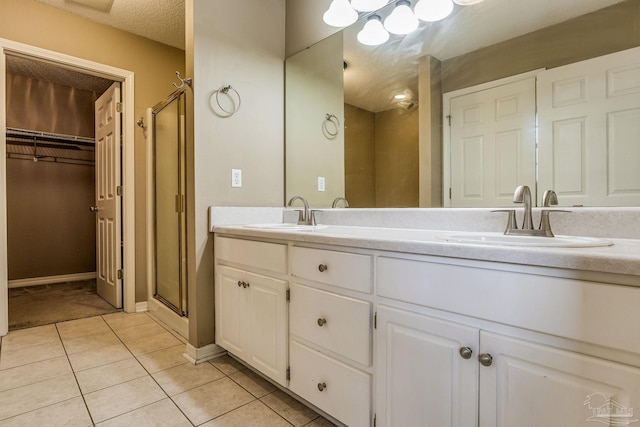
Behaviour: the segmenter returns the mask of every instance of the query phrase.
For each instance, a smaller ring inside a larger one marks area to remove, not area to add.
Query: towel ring
[[[239,109],[241,105],[241,99],[240,95],[237,90],[230,85],[224,85],[215,90],[215,97],[216,103],[219,109],[227,114],[219,116],[225,117],[229,117],[235,114]],[[220,98],[221,93],[227,96],[231,100],[233,107],[231,110],[226,109],[221,105]]]
[[[322,131],[326,138],[330,139],[334,139],[339,133],[340,122],[337,116],[330,114],[326,114],[322,126]]]

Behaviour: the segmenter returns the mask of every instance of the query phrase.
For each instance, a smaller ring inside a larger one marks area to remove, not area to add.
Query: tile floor
[[[313,411],[293,399],[228,356],[194,366],[181,356],[185,349],[184,340],[165,328],[146,313],[128,314],[120,312],[43,326],[13,331],[0,340],[0,426],[131,426],[280,427],[295,426],[324,427],[333,425]]]

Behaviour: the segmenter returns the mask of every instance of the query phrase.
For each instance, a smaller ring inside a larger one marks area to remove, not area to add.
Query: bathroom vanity
[[[619,421],[635,422],[634,410],[640,408],[640,240],[611,239],[612,246],[578,247],[547,247],[453,240],[452,232],[329,225],[304,229],[237,226],[214,226],[216,343],[264,375],[349,427],[367,426],[388,427],[428,425],[447,426],[588,426],[597,421],[612,425]]]

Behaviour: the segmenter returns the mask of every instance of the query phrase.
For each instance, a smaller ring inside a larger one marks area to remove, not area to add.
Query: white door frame
[[[7,210],[6,177],[6,55],[10,54],[29,57],[121,82],[122,86],[122,99],[124,107],[122,120],[123,140],[122,165],[122,181],[124,190],[122,223],[124,238],[123,256],[124,278],[123,303],[125,312],[135,312],[135,246],[134,141],[134,72],[47,50],[0,38],[0,207],[0,337],[8,333],[8,276],[7,253]]]
[[[443,134],[443,207],[451,207],[452,201],[448,196],[451,185],[451,157],[450,153],[451,147],[451,129],[449,124],[448,117],[451,113],[451,100],[457,97],[488,89],[489,89],[527,79],[533,77],[545,69],[538,69],[488,82],[450,92],[443,94],[443,120],[442,124]],[[537,133],[536,135],[536,146],[537,144]]]

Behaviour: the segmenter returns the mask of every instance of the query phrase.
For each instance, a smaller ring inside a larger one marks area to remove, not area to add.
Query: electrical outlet
[[[318,191],[323,192],[325,191],[325,177],[318,177]]]
[[[240,169],[232,169],[231,174],[231,186],[234,187],[242,187],[242,170]]]

